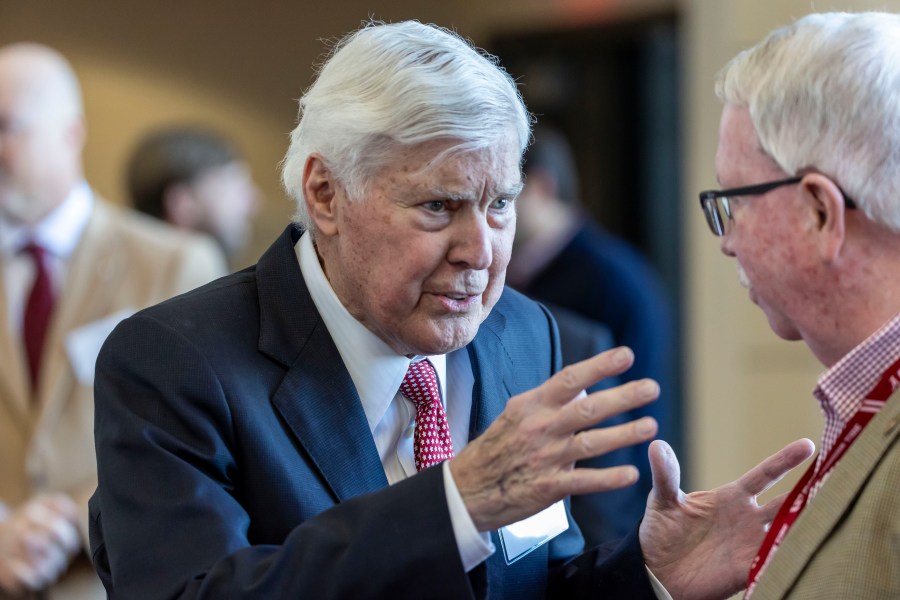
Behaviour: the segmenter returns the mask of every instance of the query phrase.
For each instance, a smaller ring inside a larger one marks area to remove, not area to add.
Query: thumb
[[[653,486],[652,494],[656,496],[656,501],[664,506],[669,505],[676,505],[680,502],[682,495],[680,488],[680,466],[673,450],[667,443],[661,440],[655,440],[649,446],[649,460],[651,469]]]

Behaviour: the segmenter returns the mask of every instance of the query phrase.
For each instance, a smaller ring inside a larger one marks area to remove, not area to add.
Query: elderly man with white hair
[[[341,40],[300,102],[301,114],[284,163],[283,182],[297,203],[296,218],[254,267],[127,318],[109,337],[98,360],[96,431],[100,483],[91,503],[92,546],[98,571],[112,598],[493,598],[653,598],[648,569],[678,598],[713,598],[741,589],[750,560],[778,503],[757,506],[754,496],[811,453],[808,440],[792,444],[733,483],[697,496],[680,493],[677,460],[662,441],[652,445],[655,487],[642,526],[612,552],[585,548],[564,500],[571,494],[595,492],[631,485],[638,475],[633,465],[601,469],[574,468],[575,461],[652,438],[657,424],[649,417],[602,430],[590,427],[606,417],[655,400],[659,385],[648,379],[588,395],[581,390],[631,366],[633,353],[622,347],[561,370],[557,329],[547,310],[503,285],[515,228],[515,199],[522,185],[521,158],[530,136],[530,117],[509,74],[452,32],[414,22],[368,25]]]
[[[68,62],[54,50],[31,42],[0,47],[0,290],[0,340],[3,350],[0,365],[0,598],[36,593],[42,598],[74,600],[103,598],[103,590],[90,565],[87,552],[87,501],[97,484],[93,440],[93,366],[101,343],[116,321],[129,313],[206,282],[225,272],[224,258],[210,240],[184,235],[130,211],[120,210],[98,198],[84,179],[81,158],[86,132],[78,83]]]
[[[703,191],[699,197],[712,231],[721,238],[721,251],[737,260],[741,280],[777,335],[788,340],[803,340],[825,368],[814,391],[826,420],[819,456],[793,490],[777,516],[750,569],[748,595],[756,599],[900,598],[900,393],[900,282],[894,282],[900,272],[900,15],[880,13],[812,14],[772,33],[757,46],[735,57],[721,73],[716,91],[724,103],[715,171],[724,190]]]

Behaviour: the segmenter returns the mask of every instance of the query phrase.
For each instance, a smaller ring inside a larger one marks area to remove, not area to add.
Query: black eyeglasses
[[[700,203],[711,231],[715,236],[723,236],[732,217],[729,198],[744,196],[754,196],[764,194],[779,187],[796,184],[803,180],[803,175],[791,178],[724,190],[709,190],[700,192],[699,197]],[[855,202],[844,194],[845,207],[849,209],[856,209]]]

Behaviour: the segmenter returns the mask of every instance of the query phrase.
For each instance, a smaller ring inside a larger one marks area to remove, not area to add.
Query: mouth
[[[435,293],[434,296],[438,301],[444,310],[451,313],[458,313],[467,312],[479,304],[482,294],[481,292],[477,293],[457,292],[453,292]]]

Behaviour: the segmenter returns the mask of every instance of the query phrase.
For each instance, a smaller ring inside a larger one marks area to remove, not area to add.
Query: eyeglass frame
[[[721,190],[707,190],[699,192],[699,200],[709,227],[713,234],[720,238],[725,234],[726,224],[721,218],[723,212],[730,222],[732,218],[729,197],[750,196],[762,195],[780,187],[796,184],[802,181],[805,175],[751,185]],[[841,190],[844,200],[844,204],[847,209],[857,209],[856,203]],[[719,211],[716,205],[721,205],[723,211]]]

